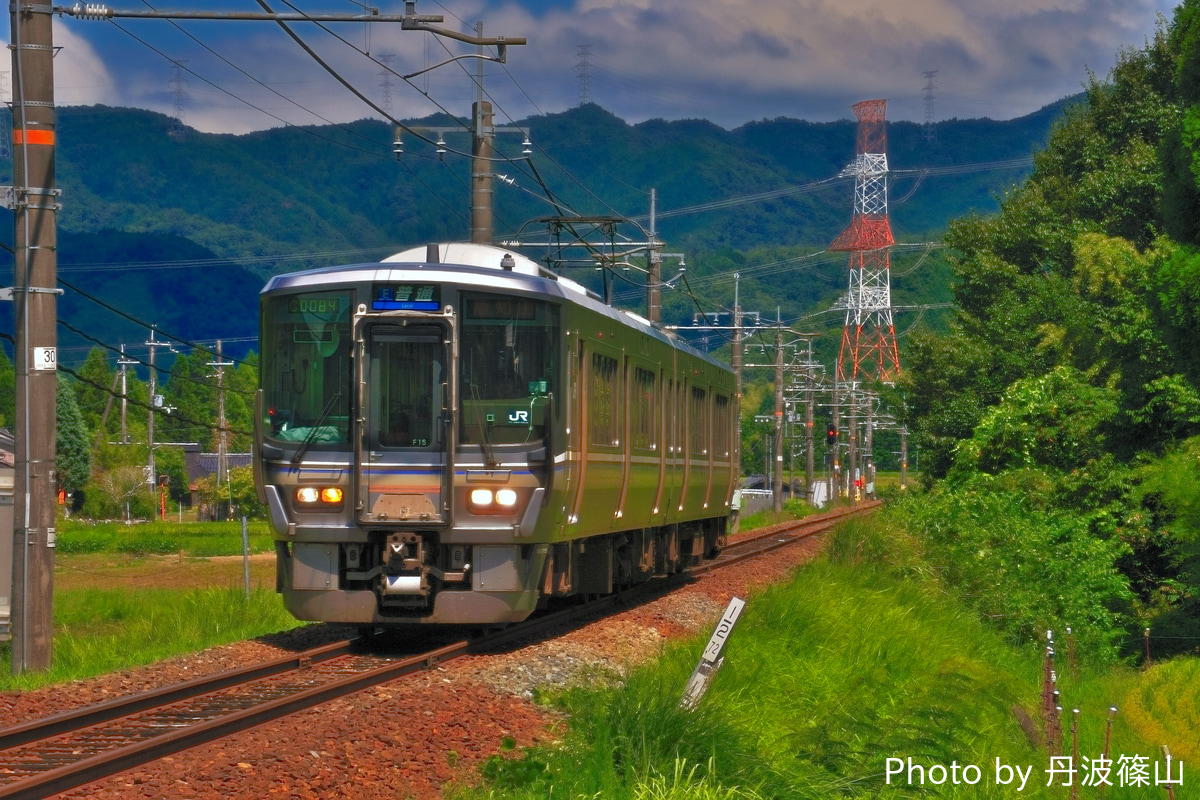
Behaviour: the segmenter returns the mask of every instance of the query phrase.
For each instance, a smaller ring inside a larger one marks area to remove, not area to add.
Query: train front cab
[[[288,609],[298,618],[353,623],[501,623],[522,620],[536,606],[549,544],[533,537],[553,470],[554,397],[559,381],[559,308],[549,301],[434,283],[430,275],[424,309],[394,298],[413,288],[403,281],[383,280],[339,290],[307,289],[264,297],[262,430],[256,467],[277,542],[278,586]]]

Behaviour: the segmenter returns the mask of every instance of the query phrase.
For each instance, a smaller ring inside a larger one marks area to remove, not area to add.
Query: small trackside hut
[[[430,623],[493,624],[520,621],[548,598],[607,593],[622,585],[678,570],[722,547],[737,470],[737,402],[732,371],[640,317],[609,307],[582,287],[513,252],[482,244],[441,244],[405,251],[378,263],[327,268],[274,277],[261,292],[261,373],[254,461],[256,482],[276,539],[278,589],[297,618],[362,625]]]

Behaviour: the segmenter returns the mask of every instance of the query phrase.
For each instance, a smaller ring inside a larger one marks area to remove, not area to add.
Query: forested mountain
[[[256,336],[255,295],[267,275],[287,270],[371,260],[414,243],[468,237],[469,139],[465,132],[444,134],[448,153],[439,159],[434,146],[406,133],[400,160],[393,153],[393,131],[381,122],[270,130],[239,136],[194,132],[172,137],[173,120],[150,111],[97,107],[59,108],[58,182],[63,191],[59,257],[62,278],[77,290],[63,295],[60,317],[72,327],[111,344],[141,342],[146,332],[87,298],[94,297],[178,337],[228,341],[232,353],[243,354]],[[732,271],[742,270],[744,305],[795,317],[845,292],[845,259],[840,255],[759,275],[755,267],[821,251],[850,221],[853,183],[848,179],[813,187],[834,177],[854,157],[855,125],[850,120],[819,124],[784,118],[752,122],[730,132],[705,121],[626,123],[596,105],[519,121],[535,145],[535,172],[519,160],[523,136],[500,133],[496,150],[518,160],[502,169],[517,185],[496,181],[496,237],[545,241],[546,228],[528,221],[558,213],[638,217],[647,226],[651,187],[657,190],[658,230],[669,251],[686,253],[692,287],[712,309],[732,300]],[[1067,100],[1015,121],[949,120],[930,131],[914,123],[889,124],[893,227],[900,241],[936,240],[950,219],[973,210],[994,212],[1000,196],[1028,173],[1029,167],[994,163],[1031,157],[1062,112]],[[897,303],[948,300],[948,275],[936,252],[909,281],[897,281]],[[63,364],[80,363],[91,345],[84,336],[62,328]],[[671,322],[686,322],[698,308],[681,292],[664,297]],[[618,284],[618,301],[640,308],[641,294],[629,285]],[[413,128],[454,125],[450,118],[412,120]],[[705,212],[677,212],[724,200],[733,204]],[[783,190],[780,196],[752,201],[738,199]],[[560,206],[550,204],[539,176]],[[0,225],[0,239],[10,240],[11,230]],[[950,168],[955,174],[922,174]],[[594,280],[590,269],[575,277]]]
[[[445,116],[412,121],[397,159],[392,128],[374,120],[336,126],[274,129],[245,135],[172,134],[173,120],[144,110],[71,106],[58,110],[59,272],[65,292],[59,303],[59,364],[74,380],[84,434],[62,444],[83,456],[81,441],[117,441],[118,421],[110,400],[118,347],[124,344],[133,360],[146,361],[149,324],[184,355],[158,349],[159,391],[176,411],[156,425],[156,440],[211,443],[216,401],[211,352],[192,347],[222,339],[226,355],[245,358],[257,347],[257,293],[268,276],[281,271],[376,259],[409,245],[468,236],[469,136],[445,132],[445,157],[436,154],[434,129],[458,124]],[[743,305],[795,318],[815,307],[829,306],[847,287],[845,254],[813,258],[850,222],[854,181],[836,176],[854,157],[856,125],[848,120],[818,124],[783,118],[753,122],[731,131],[701,120],[628,124],[594,104],[517,122],[534,144],[532,166],[520,159],[524,136],[500,132],[496,151],[515,160],[495,170],[511,179],[495,181],[495,237],[545,241],[546,226],[529,221],[555,214],[636,217],[647,227],[651,188],[657,192],[657,229],[668,251],[685,254],[687,274],[670,275],[680,290],[663,296],[667,322],[687,322],[696,311],[729,307],[734,271],[740,271]],[[909,122],[889,125],[889,154],[893,175],[893,226],[902,242],[936,241],[950,218],[972,211],[994,212],[1001,196],[1029,172],[1029,162],[1069,100],[1014,121],[950,120],[931,130]],[[949,280],[944,258],[917,250],[906,267],[923,266],[895,295],[901,303],[949,299]],[[237,447],[248,447],[253,370],[242,366],[230,375],[227,408]],[[127,438],[144,443],[148,372],[144,364],[131,364]],[[108,471],[146,457],[102,448],[93,454],[93,466]],[[643,299],[636,280],[616,285],[616,301],[639,309]],[[11,327],[11,308],[0,303],[0,327]],[[0,416],[11,421],[11,408],[0,395]],[[623,225],[631,239],[645,238],[634,225]],[[589,268],[572,277],[595,282]]]

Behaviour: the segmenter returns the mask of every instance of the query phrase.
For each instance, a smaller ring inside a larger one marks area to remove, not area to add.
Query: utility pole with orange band
[[[56,481],[55,458],[56,418],[56,343],[57,257],[56,214],[59,207],[54,168],[55,119],[53,81],[52,6],[45,0],[26,0],[11,5],[11,32],[13,88],[13,151],[14,187],[9,196],[14,214],[14,324],[16,385],[16,406],[12,600],[12,673],[47,669],[51,663]]]

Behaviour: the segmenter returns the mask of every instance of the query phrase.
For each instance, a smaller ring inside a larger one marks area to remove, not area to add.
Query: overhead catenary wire
[[[207,387],[211,385],[206,382],[184,374],[178,374],[160,365],[152,364],[148,361],[90,335],[60,318],[58,324],[78,335],[111,352],[118,354],[123,358],[127,359],[167,377],[173,381],[181,379],[191,383]],[[235,389],[231,389],[236,393],[248,399],[253,397],[254,392],[239,392]],[[212,349],[200,347],[199,352],[206,353],[211,353]]]
[[[60,364],[58,369],[83,383],[101,391],[122,399],[131,405],[177,420],[185,424],[202,428],[215,432],[223,430],[237,434],[252,437],[255,432],[227,426],[223,427],[210,423],[194,420],[174,412],[169,412],[163,408],[158,408],[129,396],[128,393],[123,394],[111,388],[98,383],[70,368]]]
[[[298,127],[288,120],[262,108],[219,85],[186,66],[180,61],[171,57],[122,26],[114,22],[115,27],[147,48],[228,96],[290,127]],[[176,24],[176,27],[218,58],[281,98],[321,120],[368,141],[374,141],[346,126],[331,122],[317,113],[259,81],[213,50]],[[386,156],[379,150],[368,150],[329,138],[307,127],[301,127],[306,133],[324,141],[359,152],[381,158]],[[403,168],[434,197],[453,211],[457,213],[457,207],[450,203],[427,184],[406,164],[402,164]],[[351,87],[335,73],[330,72],[360,98],[369,104],[395,125],[407,128],[380,109]],[[319,59],[314,52],[306,48],[310,55],[329,71],[330,68]],[[290,33],[285,23],[281,21],[277,23]],[[153,8],[149,3],[143,0],[148,7]],[[389,152],[386,157],[392,160]]]

